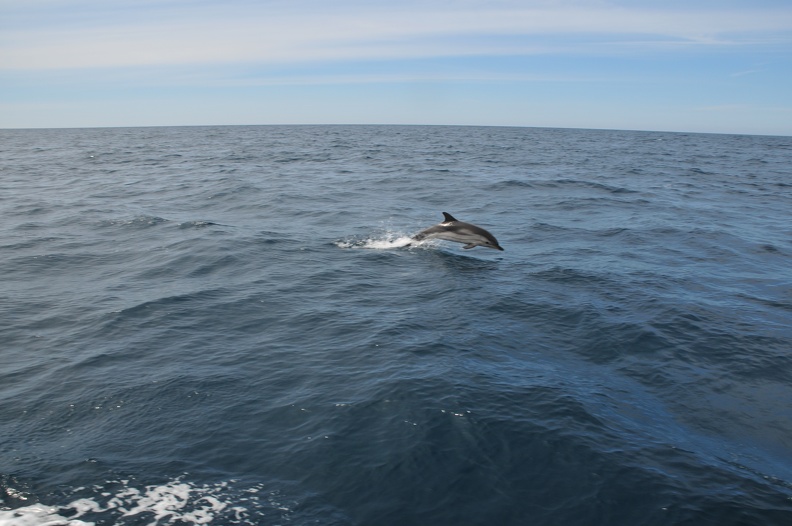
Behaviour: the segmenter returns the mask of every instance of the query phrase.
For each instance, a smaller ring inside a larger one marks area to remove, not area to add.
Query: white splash
[[[401,232],[385,232],[382,236],[363,239],[346,239],[335,242],[336,246],[343,248],[358,248],[380,250],[387,250],[408,247],[422,247],[429,246],[424,242],[418,242],[414,240],[408,235]]]
[[[224,521],[239,524],[254,524],[248,519],[249,511],[243,504],[256,501],[257,497],[233,498],[233,502],[229,502],[228,483],[221,483],[213,485],[195,485],[178,479],[163,485],[146,487],[142,489],[130,486],[128,481],[119,481],[124,487],[114,492],[103,491],[98,486],[95,498],[81,498],[59,507],[49,506],[39,503],[10,510],[0,508],[0,526],[94,526],[88,519],[101,516],[103,522],[109,518],[144,516],[150,525],[189,524],[209,524],[222,513]],[[248,490],[252,493],[259,493],[263,488],[255,487]]]

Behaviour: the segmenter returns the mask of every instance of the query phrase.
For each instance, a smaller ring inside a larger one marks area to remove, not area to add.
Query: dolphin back
[[[429,238],[441,239],[465,244],[466,249],[474,248],[476,246],[483,246],[500,250],[504,250],[499,244],[497,240],[491,233],[484,229],[475,225],[457,220],[450,214],[446,212],[442,212],[445,221],[426,229],[413,236],[412,240],[419,241]]]
[[[435,225],[424,230],[420,232],[412,237],[413,240],[419,241],[424,239],[432,234],[439,234],[447,231],[447,228],[441,225]]]

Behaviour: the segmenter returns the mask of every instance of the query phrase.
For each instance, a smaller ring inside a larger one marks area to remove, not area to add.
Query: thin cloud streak
[[[360,4],[355,10],[342,6],[323,12],[278,9],[268,10],[250,5],[245,10],[238,5],[224,11],[215,9],[179,9],[177,4],[156,20],[146,19],[121,24],[97,15],[63,28],[48,22],[42,28],[6,28],[0,46],[0,70],[31,70],[191,64],[258,63],[394,59],[479,55],[516,55],[579,52],[587,47],[600,52],[639,52],[663,46],[699,47],[733,45],[761,45],[755,34],[775,35],[792,33],[792,10],[720,11],[670,11],[651,9],[542,7],[536,8],[427,9],[417,13],[410,7],[364,9]],[[527,45],[518,41],[507,45],[492,37],[501,35],[530,38],[559,36],[556,42],[542,38],[543,45]],[[610,47],[598,42],[607,34],[614,37]],[[463,38],[478,37],[474,42],[463,43]]]
[[[501,74],[483,73],[478,75],[474,74],[434,74],[424,73],[422,74],[372,74],[328,75],[296,76],[277,76],[254,79],[234,79],[215,81],[207,80],[207,85],[222,87],[290,86],[336,85],[359,84],[398,84],[463,82],[468,83],[517,83],[521,82],[566,83],[612,82],[614,78],[601,78],[520,74]]]

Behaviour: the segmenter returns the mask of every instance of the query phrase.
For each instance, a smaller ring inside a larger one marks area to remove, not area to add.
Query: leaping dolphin
[[[441,239],[465,244],[464,249],[471,249],[478,246],[504,251],[494,236],[486,230],[475,225],[457,220],[447,212],[443,212],[444,221],[436,225],[426,229],[411,238],[416,241],[421,241],[425,239]]]

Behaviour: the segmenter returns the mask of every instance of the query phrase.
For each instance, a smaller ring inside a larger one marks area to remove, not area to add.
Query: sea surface
[[[792,521],[792,137],[518,128],[399,126],[253,126],[36,130],[0,130],[0,525],[549,525],[791,525]],[[408,245],[411,235],[442,220],[442,211],[491,231],[505,252],[435,240]]]

